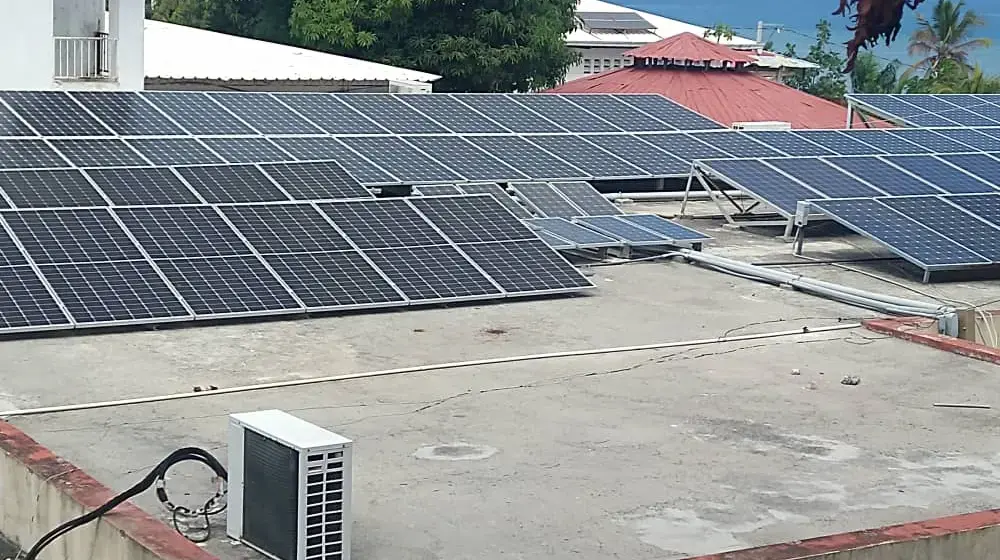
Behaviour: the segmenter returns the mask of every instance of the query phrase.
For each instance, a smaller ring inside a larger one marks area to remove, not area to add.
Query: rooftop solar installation
[[[806,184],[814,190],[823,195],[830,198],[872,197],[886,194],[839,170],[832,167],[823,159],[815,158],[791,158],[787,159],[767,159],[768,164]]]
[[[688,174],[690,170],[690,162],[656,147],[639,136],[635,135],[590,135],[583,138],[587,141],[643,170],[651,176],[683,176]]]
[[[996,192],[995,188],[979,179],[944,161],[933,156],[884,156],[884,160],[903,169],[935,186],[943,192],[958,194],[982,192]]]
[[[620,216],[586,216],[574,218],[573,222],[620,241],[633,247],[654,246],[660,246],[672,244],[675,240],[640,225],[627,220]]]
[[[556,121],[562,127],[570,132],[579,133],[622,132],[620,128],[605,119],[598,114],[588,113],[561,96],[549,94],[536,95],[530,94],[507,94],[509,98],[539,114],[545,115],[548,119]]]
[[[771,157],[788,155],[775,148],[770,147],[762,142],[757,141],[742,132],[734,131],[733,132],[711,133],[692,133],[690,136],[712,146],[725,151],[735,157],[745,158],[760,157]]]
[[[89,169],[84,172],[108,198],[113,205],[150,205],[195,204],[204,202],[193,190],[184,183],[176,172],[169,168],[131,167],[133,168],[111,168]],[[82,186],[78,189],[74,187],[77,192],[85,190]],[[79,206],[85,206],[88,204],[73,204]]]
[[[310,122],[318,125],[321,129],[330,134],[387,134],[388,130],[358,111],[345,104],[336,96],[317,93],[275,93],[271,95],[281,103],[301,115],[307,115]]]
[[[849,94],[847,99],[865,111],[908,126],[919,127],[940,127],[955,126],[978,127],[1000,126],[1000,97],[979,95],[963,94],[932,95],[924,94],[867,94],[863,95]]]
[[[921,129],[898,129],[894,130],[888,130],[883,133],[903,139],[920,146],[932,152],[939,153],[955,153],[968,151],[970,147],[931,130]]]
[[[997,227],[1000,227],[1000,194],[988,194],[986,195],[967,195],[951,196],[945,197],[949,202],[960,207]]]
[[[566,100],[594,114],[601,115],[603,119],[623,130],[638,132],[648,132],[671,131],[676,130],[680,127],[670,125],[667,121],[659,120],[646,111],[637,108],[624,102],[621,97],[587,94],[565,95]]]
[[[0,91],[0,99],[8,105],[34,131],[43,136],[105,136],[112,133],[109,129],[88,113],[65,92],[59,91]]]
[[[930,153],[932,150],[902,136],[885,130],[857,130],[843,132],[854,138],[872,146],[888,154],[903,154]]]
[[[8,171],[0,172],[0,188],[15,208],[43,208],[89,206],[105,206],[109,204],[90,183],[82,172],[75,170],[60,169],[56,170],[42,170]]]
[[[485,115],[452,96],[436,94],[399,94],[396,98],[455,133],[505,133],[510,131]]]
[[[225,163],[224,159],[214,152],[207,148],[203,142],[194,138],[131,138],[124,141],[141,154],[147,160],[158,166],[191,165],[219,163]]]
[[[166,116],[134,92],[72,91],[69,95],[118,135],[129,136],[183,135],[184,131]]]
[[[581,181],[574,182],[553,182],[551,186],[576,206],[585,212],[585,215],[609,215],[622,214],[621,210],[614,204],[606,198],[589,183]]]
[[[910,174],[878,157],[845,157],[843,158],[829,158],[828,163],[847,172],[868,184],[890,195],[899,196],[929,194],[939,194],[941,191],[932,185]]]
[[[451,184],[442,184],[440,185],[423,185],[412,189],[412,194],[416,196],[437,196],[460,195],[465,193],[455,185]]]
[[[803,137],[783,131],[748,131],[743,134],[782,152],[790,156],[811,156],[834,155],[839,153],[826,148]]]
[[[649,175],[646,171],[602,149],[579,136],[567,135],[540,135],[530,137],[530,142],[558,158],[585,172],[588,176],[614,179],[641,178]]]
[[[259,168],[295,200],[317,200],[359,198],[371,198],[372,194],[365,188],[341,166],[335,162],[317,162],[261,164]]]
[[[704,130],[726,128],[720,124],[673,101],[664,96],[652,94],[629,94],[614,96],[619,100],[639,110],[680,130]]]
[[[995,151],[1000,152],[1000,135],[994,130],[992,135],[983,130],[971,129],[939,129],[934,132],[968,147],[965,150],[980,151]]]
[[[779,171],[760,160],[747,160],[731,159],[729,160],[707,160],[700,162],[701,166],[715,176],[720,177],[733,186],[768,204],[780,214],[786,217],[794,216],[799,201],[822,198],[821,194]]]
[[[569,131],[544,115],[536,112],[510,98],[503,95],[483,94],[463,94],[454,96],[459,101],[485,115],[489,115],[493,121],[516,133],[564,133]]]
[[[712,239],[710,237],[700,232],[654,214],[628,214],[619,216],[618,219],[625,221],[657,234],[664,238],[679,242],[699,242]]]
[[[953,205],[938,197],[930,196],[928,197],[897,197],[880,199],[881,203],[910,218],[930,229],[969,249],[993,262],[1000,262],[1000,229],[985,221],[975,219],[958,206]]]
[[[325,132],[317,125],[310,122],[274,96],[249,96],[228,92],[211,92],[207,94],[216,102],[235,114],[261,134],[268,135],[292,134],[298,135],[321,134]]]
[[[461,192],[467,194],[489,194],[512,213],[519,218],[531,218],[532,214],[514,198],[507,194],[505,190],[496,183],[466,183],[460,187]]]
[[[572,248],[587,249],[598,249],[623,246],[623,242],[618,239],[599,233],[593,230],[572,222],[564,218],[532,218],[524,221],[529,227],[546,232],[570,243]]]
[[[520,200],[540,217],[570,217],[587,215],[585,211],[574,204],[548,183],[541,182],[511,184],[510,187]]]

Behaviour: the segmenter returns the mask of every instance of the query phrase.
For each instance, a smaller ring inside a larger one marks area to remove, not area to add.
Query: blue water
[[[717,24],[729,24],[743,37],[754,38],[756,33],[756,24],[759,20],[783,25],[788,31],[771,36],[771,31],[765,31],[765,39],[771,38],[779,52],[787,42],[797,43],[798,53],[805,53],[811,40],[801,35],[814,36],[816,23],[823,18],[830,20],[835,31],[834,40],[838,42],[846,41],[850,34],[844,27],[850,22],[845,18],[830,15],[838,5],[838,0],[716,0],[698,3],[696,10],[689,3],[648,0],[621,0],[616,2],[641,10],[708,27]],[[966,0],[967,7],[976,10],[988,23],[974,36],[991,38],[994,42],[993,48],[977,50],[974,59],[990,72],[1000,73],[1000,0]],[[881,46],[876,49],[876,54],[887,59],[897,58],[905,62],[909,61],[906,51],[906,42],[915,25],[914,13],[910,12],[904,22],[904,26],[896,43],[889,47]],[[925,0],[918,10],[929,17],[934,0]]]

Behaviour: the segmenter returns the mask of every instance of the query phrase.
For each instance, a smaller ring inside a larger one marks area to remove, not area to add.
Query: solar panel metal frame
[[[567,251],[581,248],[580,247],[571,242],[544,229],[537,229],[536,233],[540,239],[553,249],[560,251]]]
[[[814,198],[821,199],[825,196],[791,176],[771,166],[767,165],[766,160],[771,158],[734,158],[722,160],[698,160],[695,164],[698,168],[720,178],[756,201],[766,205],[771,208],[778,214],[785,218],[792,219],[795,215],[795,211],[791,211],[779,207],[757,192],[756,188],[747,186],[741,183],[712,167],[712,163],[718,161],[740,161],[757,162],[778,174],[784,176],[804,189],[815,194]]]
[[[590,228],[575,223],[568,219],[560,217],[548,217],[546,218],[534,218],[522,220],[530,227],[538,229],[565,240],[580,249],[596,249],[619,248],[625,244],[620,240],[598,232]],[[566,229],[580,229],[584,234],[594,237],[603,237],[607,241],[597,242],[585,242],[578,238],[574,239],[569,237],[571,233]]]
[[[597,232],[610,238],[619,240],[624,244],[631,247],[659,247],[675,245],[674,240],[665,237],[660,234],[632,223],[625,220],[621,220],[619,216],[583,216],[572,218],[572,222]],[[637,239],[629,238],[624,235],[611,231],[608,227],[601,225],[605,220],[609,221],[613,220],[624,227],[636,229],[655,237],[657,239]]]
[[[671,240],[676,244],[680,245],[693,244],[699,244],[713,240],[713,238],[701,232],[662,217],[656,214],[622,214],[615,217],[621,220],[660,236]],[[662,220],[662,223],[670,224],[671,228],[676,228],[686,233],[687,237],[677,237],[670,235],[663,231],[658,231],[648,225],[644,225],[640,219],[648,217]]]

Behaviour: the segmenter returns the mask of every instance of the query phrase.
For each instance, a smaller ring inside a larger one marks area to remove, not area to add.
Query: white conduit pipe
[[[870,309],[885,310],[894,314],[905,314],[929,317],[939,317],[955,310],[947,306],[866,291],[776,270],[701,252],[681,249],[677,253],[687,260],[744,276],[753,277],[776,283],[789,285],[801,290],[862,306]]]
[[[619,200],[648,201],[671,201],[684,200],[686,193],[689,200],[711,200],[710,195],[704,191],[695,191],[688,193],[681,191],[657,191],[655,192],[615,193],[606,193],[602,196],[612,201]],[[725,191],[725,193],[732,197],[737,197],[746,196],[740,191]]]
[[[756,340],[840,331],[862,327],[859,322],[819,327],[808,327],[802,329],[684,341],[666,342],[643,345],[584,350],[576,350],[435,364],[405,367],[368,372],[240,386],[206,391],[192,392],[118,400],[5,411],[0,413],[0,418],[19,417],[127,406],[274,389],[379,377],[402,375],[432,371],[529,361],[644,351]]]

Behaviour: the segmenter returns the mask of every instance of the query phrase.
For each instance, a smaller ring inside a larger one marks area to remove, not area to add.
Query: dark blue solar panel
[[[705,162],[705,165],[742,190],[766,202],[782,213],[788,216],[794,215],[799,201],[823,197],[819,194],[759,161],[751,160],[716,160]]]
[[[208,94],[213,100],[227,108],[262,134],[272,135],[279,134],[322,134],[324,131],[304,119],[277,99],[266,93],[248,93],[212,92]]]
[[[207,135],[252,135],[257,133],[234,115],[208,97],[205,93],[190,91],[147,91],[140,94],[146,99],[192,134]]]
[[[972,217],[962,210],[937,197],[901,197],[881,199],[880,202],[909,217],[930,229],[991,260],[1000,262],[1000,229]]]
[[[64,91],[0,91],[0,97],[36,131],[43,136],[107,136],[112,134],[110,130],[93,118]],[[17,56],[8,52],[7,56]]]
[[[679,241],[694,241],[711,239],[709,236],[671,221],[658,215],[652,214],[632,214],[619,216],[620,219],[654,232],[664,237]]]
[[[665,97],[657,94],[626,94],[615,96],[620,100],[670,125],[682,130],[707,130],[725,128],[720,124]]]
[[[856,139],[852,135],[844,134],[836,130],[799,130],[791,133],[821,145],[839,155],[878,155],[884,153],[884,151],[864,143]]]
[[[395,98],[410,106],[456,133],[505,133],[510,131],[453,97],[441,94],[397,94]]]
[[[874,199],[841,199],[839,200],[817,200],[812,203],[820,211],[853,230],[886,245],[890,250],[923,266],[985,264],[989,261],[935,232],[881,204]]]
[[[11,111],[4,106],[0,104],[0,136],[35,136],[36,134],[28,128],[29,127]]]
[[[928,184],[877,158],[871,157],[847,157],[843,158],[829,158],[827,162],[850,173],[869,184],[891,195],[905,195],[940,194],[941,191]]]
[[[1000,195],[994,194],[987,195],[969,195],[947,196],[944,198],[951,202],[1000,227]]]
[[[524,221],[532,228],[540,228],[562,238],[570,241],[582,248],[596,248],[617,246],[622,245],[619,241],[611,237],[606,236],[562,218],[537,218]]]
[[[578,107],[556,95],[546,94],[541,95],[535,94],[509,94],[508,97],[535,112],[544,115],[570,131],[579,133],[590,132],[622,132],[619,128],[611,123],[602,119],[598,116],[582,110]]]
[[[508,129],[518,133],[547,133],[566,132],[566,129],[547,119],[542,115],[531,110],[508,97],[490,94],[454,94],[454,98],[485,115]]]
[[[908,157],[896,156],[885,156],[885,160],[902,168],[937,186],[945,192],[959,194],[982,192],[996,192],[993,187],[932,156],[912,156]]]
[[[637,137],[689,163],[698,159],[717,159],[734,157],[733,155],[690,136],[686,134],[658,134],[654,135],[642,135]]]
[[[889,154],[912,154],[927,153],[931,150],[909,141],[903,138],[889,134],[885,131],[881,130],[854,130],[852,131],[840,131],[844,134],[848,134],[853,138],[875,147]]]
[[[590,216],[588,217],[574,218],[574,222],[578,223],[602,233],[619,239],[631,245],[663,245],[669,243],[670,239],[661,235],[647,230],[631,223],[619,219],[615,216]]]
[[[134,92],[112,91],[74,91],[69,94],[83,105],[104,123],[120,135],[185,135],[181,129]]]
[[[412,147],[399,137],[383,136],[381,137],[345,137],[340,140],[356,152],[392,174],[406,183],[435,182],[450,182],[463,179],[463,177],[448,169]]]
[[[793,156],[813,156],[836,155],[836,153],[810,141],[796,135],[790,131],[750,131],[742,133],[788,155]]]
[[[827,197],[834,198],[869,197],[879,196],[884,194],[861,182],[838,169],[830,166],[820,159],[806,158],[804,159],[776,159],[768,160],[769,164],[805,183]]]
[[[531,136],[529,141],[559,158],[584,171],[589,175],[596,178],[621,178],[648,177],[645,171],[612,154],[611,154],[588,142],[579,136],[567,135],[554,135],[550,136]]]
[[[722,131],[713,133],[692,133],[690,136],[716,147],[722,149],[736,157],[744,158],[761,157],[773,157],[785,155],[764,145],[737,131]]]
[[[344,104],[335,95],[318,93],[272,93],[273,97],[327,132],[331,134],[387,134],[387,130],[354,109]]]
[[[969,147],[954,141],[931,130],[913,129],[898,129],[896,130],[887,130],[885,133],[901,138],[925,148],[930,151],[937,153],[955,153],[972,151]]]
[[[954,122],[935,114],[935,111],[916,106],[898,97],[889,95],[853,95],[851,97],[876,109],[884,115],[904,120],[913,125],[926,127],[953,126]]]
[[[336,139],[331,137],[299,137],[297,138],[276,138],[272,141],[300,160],[334,160],[339,164],[361,183],[374,185],[398,183],[399,179],[391,175],[385,170],[345,146]]]
[[[563,98],[604,119],[624,130],[638,132],[673,131],[677,128],[623,102],[622,98],[608,95],[579,94],[577,95],[564,95]]]
[[[953,155],[942,155],[937,157],[964,170],[997,187],[1000,187],[1000,160],[985,154],[957,154]]]
[[[381,94],[362,94],[343,94],[339,96],[342,101],[378,123],[392,132],[402,134],[409,133],[413,134],[424,133],[445,133],[449,131],[423,115],[401,101],[389,95]]]
[[[997,96],[977,95],[979,96],[961,96],[969,98],[969,103],[966,107],[967,110],[989,119],[995,123],[1000,124],[1000,101],[996,101],[990,102],[990,99],[996,99]]]
[[[690,163],[682,159],[661,150],[633,135],[587,135],[586,140],[639,167],[652,175],[657,176],[687,175],[690,170]]]
[[[498,181],[505,182],[528,179],[527,177],[486,152],[478,148],[460,136],[451,135],[447,136],[411,136],[406,138],[407,142],[425,153],[432,155],[435,159],[469,180],[478,181]]]
[[[492,154],[524,174],[534,179],[584,179],[589,177],[587,173],[572,166],[541,150],[521,137],[511,136],[480,136],[467,138],[482,149]]]
[[[908,102],[917,106],[936,116],[942,117],[963,126],[996,126],[995,122],[975,113],[962,108],[957,104],[949,102],[956,96],[908,95],[904,97]]]
[[[966,128],[964,129],[935,130],[935,132],[957,142],[969,146],[964,151],[1000,151],[1000,139],[976,130]]]

